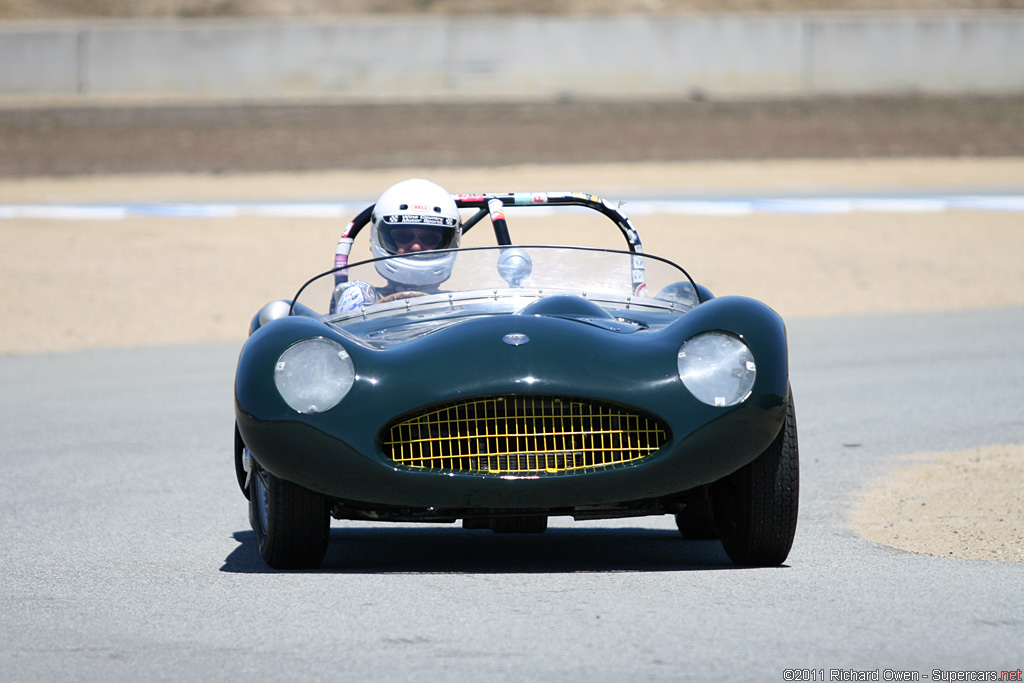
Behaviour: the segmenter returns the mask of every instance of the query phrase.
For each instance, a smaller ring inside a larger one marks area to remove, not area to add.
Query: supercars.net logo
[[[992,670],[958,671],[935,669],[923,674],[915,670],[876,669],[872,670],[837,669],[786,669],[782,678],[786,681],[905,681],[1022,681],[1022,669],[1000,671]]]

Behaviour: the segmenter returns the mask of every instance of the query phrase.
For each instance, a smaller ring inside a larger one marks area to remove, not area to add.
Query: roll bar
[[[614,222],[627,242],[628,250],[635,255],[632,271],[633,291],[638,292],[644,288],[646,280],[642,246],[638,234],[628,219],[617,208],[598,196],[579,192],[516,192],[499,194],[452,195],[457,208],[478,209],[469,219],[463,222],[462,232],[467,232],[486,216],[490,217],[498,246],[509,246],[513,244],[509,234],[503,207],[578,206],[586,207],[604,215]],[[347,267],[352,246],[356,236],[371,220],[374,204],[360,212],[347,226],[338,241],[334,264],[336,284],[347,280]]]
[[[485,216],[490,216],[498,245],[508,245],[512,243],[501,207],[581,206],[597,211],[612,220],[623,235],[631,252],[642,253],[642,247],[638,234],[626,216],[604,199],[587,193],[575,192],[516,192],[511,193],[464,195],[452,195],[458,208],[476,208],[477,212],[463,223],[463,232],[467,232]],[[336,266],[347,265],[347,256],[354,238],[371,220],[374,204],[361,211],[348,225],[339,240],[337,256],[344,254],[345,258],[340,264],[336,255]]]

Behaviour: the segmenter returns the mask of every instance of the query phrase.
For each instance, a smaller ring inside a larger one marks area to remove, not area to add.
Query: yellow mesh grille
[[[625,411],[613,405],[585,400],[521,396],[485,398],[442,406],[397,423],[384,431],[383,446],[385,454],[399,464],[415,468],[499,474],[510,473],[562,473],[634,462],[659,449],[668,439],[667,431],[658,421],[646,416]]]

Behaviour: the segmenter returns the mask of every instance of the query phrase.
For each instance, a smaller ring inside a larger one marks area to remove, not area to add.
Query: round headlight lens
[[[697,399],[711,406],[726,407],[740,403],[749,395],[755,381],[756,367],[752,352],[739,338],[720,332],[701,333],[687,341],[680,347],[678,354],[678,372],[685,386]]]
[[[323,412],[336,406],[353,386],[355,376],[354,365],[348,352],[338,343],[325,338],[315,338],[299,342],[288,348],[279,358],[274,371],[275,384],[281,396],[290,407],[300,413],[310,414]]]

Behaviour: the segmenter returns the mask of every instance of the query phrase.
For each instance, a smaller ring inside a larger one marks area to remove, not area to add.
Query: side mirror
[[[523,283],[530,275],[532,271],[532,260],[525,250],[518,248],[503,249],[497,264],[498,273],[510,288],[521,288]]]

